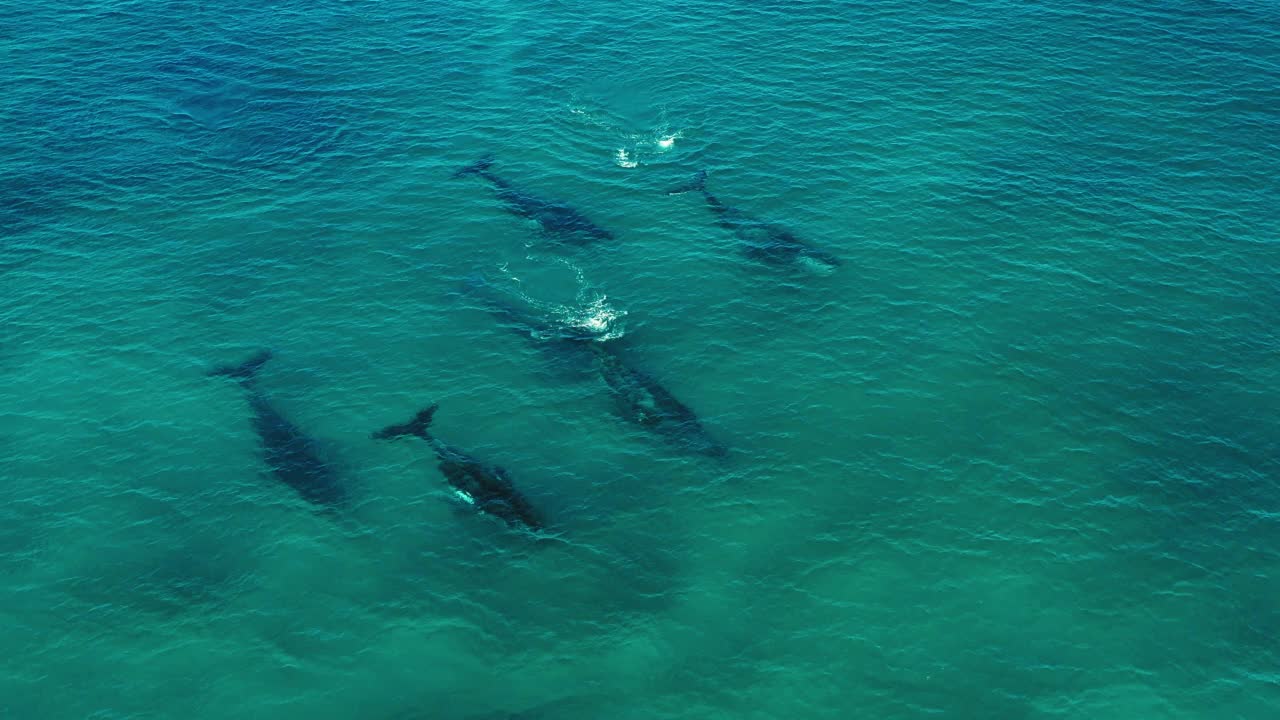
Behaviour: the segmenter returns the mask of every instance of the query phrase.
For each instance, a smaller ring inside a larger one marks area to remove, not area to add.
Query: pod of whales
[[[478,511],[496,516],[515,528],[521,526],[535,531],[544,528],[543,521],[529,502],[515,487],[503,467],[485,465],[463,451],[440,440],[428,431],[438,406],[433,405],[417,413],[409,422],[389,426],[373,434],[374,439],[393,439],[406,436],[418,437],[427,442],[439,460],[438,468],[458,499]]]
[[[275,477],[298,492],[305,500],[320,506],[337,506],[346,499],[346,491],[332,465],[321,457],[315,441],[281,414],[273,405],[256,382],[257,373],[272,357],[271,351],[263,350],[240,365],[224,366],[209,371],[209,376],[225,376],[236,380],[246,392],[253,413],[252,424],[264,451],[264,460]]]
[[[669,444],[712,457],[725,457],[729,450],[706,429],[695,412],[655,378],[631,364],[617,341],[608,339],[608,329],[552,317],[535,299],[491,285],[483,276],[472,275],[464,285],[465,292],[505,326],[561,359],[570,358],[584,372],[597,375],[611,396],[616,413],[626,421]],[[312,504],[338,506],[348,495],[332,467],[320,454],[314,441],[282,415],[258,385],[257,376],[272,354],[264,350],[241,364],[218,367],[208,374],[233,378],[245,391],[253,412],[252,423],[264,450],[264,459],[272,474]],[[542,517],[501,467],[485,464],[468,453],[437,438],[430,429],[438,405],[432,404],[407,422],[387,427],[371,435],[375,439],[418,438],[430,445],[440,471],[457,500],[476,511],[497,517],[511,526],[536,531],[545,528]],[[707,172],[703,170],[668,194],[700,192],[720,227],[738,236],[750,257],[773,265],[791,265],[830,270],[841,263],[834,255],[808,244],[780,225],[760,220],[722,202],[706,188]],[[477,176],[491,185],[510,213],[535,221],[545,233],[578,245],[614,237],[567,204],[541,199],[516,188],[492,171],[493,157],[485,157],[454,172],[454,177]]]
[[[699,192],[714,215],[719,226],[737,236],[744,243],[744,251],[749,257],[773,265],[794,265],[828,273],[841,264],[840,260],[829,252],[815,247],[798,237],[785,227],[758,219],[737,208],[725,204],[706,189],[707,172],[704,168],[688,182],[667,191],[668,195]]]
[[[564,203],[542,199],[518,189],[490,170],[494,160],[491,156],[487,156],[456,171],[452,177],[477,176],[487,181],[492,187],[509,212],[536,222],[545,233],[566,242],[581,245],[596,241],[614,239],[612,233],[594,223],[577,210]]]

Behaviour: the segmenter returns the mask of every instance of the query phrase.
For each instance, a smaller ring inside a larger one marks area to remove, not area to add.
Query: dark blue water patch
[[[181,135],[183,148],[208,161],[232,167],[248,166],[271,169],[286,169],[313,156],[336,149],[346,126],[342,114],[322,90],[323,81],[253,48],[226,42],[184,49],[157,65],[157,89],[164,93],[173,128]]]
[[[53,214],[60,203],[56,195],[60,185],[51,174],[44,177],[14,173],[0,177],[0,236],[5,238],[3,250],[7,253],[17,251],[14,237],[40,224],[41,220]]]
[[[218,545],[206,538],[195,540],[178,532],[159,538],[154,548],[139,556],[122,561],[107,560],[83,576],[63,578],[54,586],[57,591],[81,606],[86,614],[79,619],[92,623],[90,616],[99,612],[98,617],[121,618],[134,617],[138,614],[166,619],[195,618],[207,614],[216,614],[228,595],[234,593],[245,576],[239,560],[226,557]],[[224,539],[220,546],[227,547]]]
[[[0,256],[10,253],[23,254],[37,250],[47,250],[69,243],[68,237],[58,230],[69,214],[90,206],[101,207],[126,203],[127,192],[120,188],[139,178],[127,172],[104,173],[85,166],[68,163],[63,165],[33,165],[0,167]]]
[[[36,248],[21,246],[6,247],[0,255],[0,274],[16,270],[37,260],[44,253]]]
[[[14,236],[40,228],[55,230],[63,220],[81,210],[101,211],[139,205],[176,192],[189,182],[190,170],[174,152],[175,147],[145,113],[85,94],[61,94],[51,89],[46,92],[28,87],[19,94],[31,101],[11,116],[20,132],[0,140],[0,235]],[[40,240],[47,245],[64,243],[60,231]]]

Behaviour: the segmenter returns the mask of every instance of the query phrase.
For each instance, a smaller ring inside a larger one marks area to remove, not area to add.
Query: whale
[[[416,437],[426,441],[438,459],[438,467],[457,500],[481,513],[488,514],[501,519],[511,526],[536,531],[545,528],[540,514],[516,488],[505,470],[501,467],[485,464],[463,451],[436,438],[429,429],[439,405],[433,403],[405,423],[392,425],[372,434],[372,438],[390,440],[403,437]]]
[[[705,429],[695,412],[677,398],[666,388],[650,375],[627,362],[618,351],[614,342],[593,342],[587,344],[595,358],[597,371],[610,391],[616,412],[621,418],[670,443],[711,457],[725,457],[728,452],[726,447]]]
[[[575,373],[599,376],[613,400],[613,408],[619,417],[666,441],[702,454],[718,457],[727,455],[727,449],[707,431],[693,411],[653,377],[629,363],[619,351],[616,340],[606,340],[598,330],[554,322],[539,315],[533,308],[487,282],[482,276],[474,275],[464,285],[466,292],[483,306],[505,327],[534,344],[557,363],[574,369]]]
[[[222,366],[209,371],[207,375],[228,377],[236,381],[246,392],[252,413],[252,426],[258,437],[264,453],[264,460],[271,472],[277,479],[295,490],[302,498],[315,505],[335,508],[347,499],[346,489],[332,464],[324,459],[315,440],[286,418],[273,404],[257,383],[257,374],[273,355],[269,350],[263,350],[239,365]]]
[[[612,240],[614,236],[611,232],[597,225],[576,209],[564,203],[540,198],[521,190],[490,170],[494,160],[492,156],[487,156],[454,172],[453,178],[473,176],[481,178],[490,184],[509,212],[535,222],[545,234],[571,244],[584,245],[603,240]]]
[[[840,259],[828,251],[814,246],[794,234],[791,230],[778,224],[759,219],[737,208],[724,203],[706,188],[707,171],[703,168],[690,181],[668,190],[667,195],[675,195],[698,191],[703,197],[707,206],[714,215],[718,226],[732,233],[742,241],[744,253],[751,258],[773,266],[796,266],[822,273],[829,273],[842,264]]]
[[[622,419],[666,440],[704,454],[719,456],[727,454],[726,448],[708,433],[693,411],[653,377],[630,364],[618,350],[616,340],[606,340],[599,330],[552,321],[542,316],[527,303],[516,300],[511,294],[495,287],[479,275],[472,275],[464,285],[465,292],[480,303],[505,327],[534,344],[556,362],[588,375],[598,375],[612,397],[614,409]]]

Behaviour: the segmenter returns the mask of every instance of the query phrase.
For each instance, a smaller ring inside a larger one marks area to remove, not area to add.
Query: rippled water
[[[0,110],[0,374],[0,716],[16,718],[902,718],[1280,718],[1279,384],[1280,12],[1272,2],[723,3],[405,2],[252,5],[95,0],[77,9],[0,0],[0,52],[7,80]],[[369,437],[435,401],[438,438],[504,468],[549,524],[541,538],[458,506],[424,443]],[[719,458],[620,418],[598,363],[612,356],[686,405],[727,455]],[[339,508],[319,509],[269,472],[253,421],[257,397],[307,437],[349,498]],[[452,173],[488,155],[493,173],[529,197],[563,201],[615,237],[576,245],[511,212],[487,180]],[[753,258],[714,203],[781,228],[841,261],[832,273]],[[205,374],[265,348],[275,353],[250,386]],[[479,278],[553,329],[516,321],[473,292]],[[555,338],[564,327],[606,336],[604,356]],[[707,193],[666,194],[705,168]]]

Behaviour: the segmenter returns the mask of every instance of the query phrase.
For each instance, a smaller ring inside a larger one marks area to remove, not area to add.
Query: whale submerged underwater
[[[731,232],[741,240],[744,245],[743,251],[749,257],[767,264],[778,266],[791,265],[823,274],[831,273],[842,264],[839,258],[828,251],[816,247],[796,235],[788,229],[778,224],[758,219],[735,207],[727,205],[706,189],[707,173],[705,169],[698,172],[690,181],[667,191],[668,196],[694,192],[702,194],[708,208],[713,212],[720,227]]]
[[[491,156],[487,156],[456,171],[452,177],[477,176],[487,181],[494,189],[499,199],[505,204],[508,211],[516,215],[536,222],[544,234],[572,244],[583,245],[602,240],[613,240],[614,234],[599,226],[577,210],[565,203],[543,199],[521,190],[491,171],[494,160]]]

